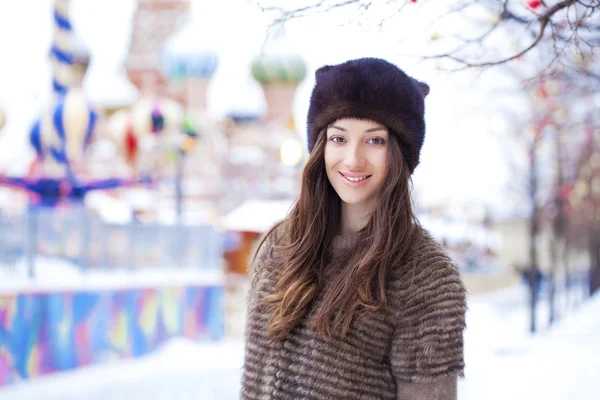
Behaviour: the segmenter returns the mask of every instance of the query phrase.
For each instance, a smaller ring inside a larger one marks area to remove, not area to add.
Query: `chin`
[[[367,199],[363,196],[342,195],[341,194],[340,196],[338,192],[338,195],[340,198],[342,202],[349,204],[359,204],[365,202]]]

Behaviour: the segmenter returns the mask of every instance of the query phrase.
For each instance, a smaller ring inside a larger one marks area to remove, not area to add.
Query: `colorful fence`
[[[103,291],[94,291],[16,294],[0,294],[0,386],[36,376],[118,358],[142,356],[170,337],[183,336],[197,340],[218,340],[224,336],[224,289],[219,286],[193,286]]]

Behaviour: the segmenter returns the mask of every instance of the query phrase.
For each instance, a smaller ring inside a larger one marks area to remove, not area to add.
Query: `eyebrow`
[[[384,127],[374,127],[376,128],[371,128],[364,131],[366,133],[370,133],[380,131],[384,131],[388,130]],[[331,125],[330,128],[333,128],[343,132],[347,132],[347,130],[346,129],[335,125]]]

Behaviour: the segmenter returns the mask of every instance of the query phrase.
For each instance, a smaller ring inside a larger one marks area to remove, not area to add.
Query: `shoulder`
[[[423,382],[435,381],[445,376],[462,376],[464,369],[463,336],[467,308],[465,288],[456,265],[447,255],[443,249],[426,230],[420,228],[420,236],[408,263],[397,269],[391,292],[394,303],[391,312],[395,329],[393,348],[394,357],[392,363],[396,376],[404,381]]]
[[[275,246],[279,245],[283,242],[285,227],[286,220],[281,220],[274,224],[271,228],[261,235],[257,241],[257,245],[255,250],[257,257],[260,255],[264,257],[265,256],[270,254]]]
[[[413,283],[421,282],[434,281],[441,277],[449,275],[459,278],[460,276],[458,268],[446,252],[442,245],[438,243],[425,228],[417,227],[412,247],[401,264],[393,266],[392,271],[392,275],[401,275],[405,279],[410,277],[414,280]]]
[[[466,291],[458,267],[447,254],[443,248],[426,229],[418,227],[413,250],[402,265],[392,268],[391,279],[392,283],[391,288],[392,294],[403,304],[402,308],[410,314],[419,311],[425,314],[431,313],[441,308],[448,307],[453,308],[455,312],[462,313],[466,310]]]
[[[275,224],[266,232],[261,235],[256,242],[255,248],[253,252],[253,258],[250,269],[251,275],[256,275],[256,273],[272,260],[274,249],[282,243],[284,238],[285,225],[286,221],[282,220]]]
[[[448,255],[442,245],[436,241],[430,233],[424,228],[418,227],[418,240],[415,247],[415,251],[412,256],[412,262],[416,273],[415,277],[423,283],[431,283],[435,282],[442,283],[446,281],[440,281],[441,278],[447,278],[456,283],[461,280],[458,267]]]

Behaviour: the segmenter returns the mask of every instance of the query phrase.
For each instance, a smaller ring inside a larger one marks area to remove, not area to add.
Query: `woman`
[[[380,59],[360,59],[318,69],[308,114],[308,144],[310,155],[303,172],[301,193],[288,216],[265,235],[252,264],[253,282],[250,293],[242,387],[242,399],[418,399],[427,400],[456,399],[457,377],[463,374],[463,335],[466,305],[464,288],[456,267],[416,219],[412,207],[409,187],[424,138],[424,98],[429,92],[428,86],[413,79],[392,64]]]

